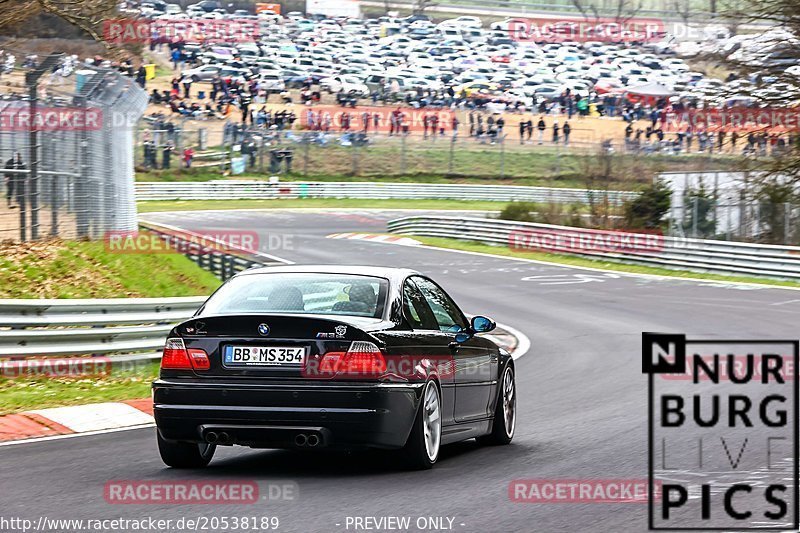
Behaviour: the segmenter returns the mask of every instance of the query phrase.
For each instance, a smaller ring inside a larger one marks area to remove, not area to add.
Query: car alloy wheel
[[[516,400],[514,376],[511,368],[506,368],[503,379],[503,393],[502,397],[505,426],[505,430],[506,434],[509,438],[513,437],[515,428],[516,406]]]
[[[437,386],[434,382],[429,382],[426,388],[423,402],[423,421],[424,439],[427,456],[430,461],[436,461],[439,452],[441,437],[441,414],[439,394]]]

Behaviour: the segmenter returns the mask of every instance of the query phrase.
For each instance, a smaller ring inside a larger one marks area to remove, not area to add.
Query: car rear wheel
[[[494,416],[493,428],[490,434],[477,438],[478,443],[486,445],[502,445],[509,444],[513,438],[515,429],[516,415],[516,394],[514,370],[511,366],[507,366],[500,382],[500,390]]]
[[[164,440],[158,432],[157,435],[158,447],[163,462],[167,465],[174,468],[202,468],[208,465],[214,455],[216,448],[216,444],[204,443],[198,443]]]
[[[441,441],[441,401],[438,387],[435,382],[429,381],[425,386],[420,404],[410,436],[403,450],[403,454],[409,467],[415,469],[430,469],[437,462]]]

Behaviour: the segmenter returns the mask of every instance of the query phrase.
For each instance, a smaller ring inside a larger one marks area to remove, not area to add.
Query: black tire
[[[503,372],[502,377],[499,383],[498,397],[493,420],[492,432],[476,439],[481,445],[508,445],[512,440],[515,432],[516,410],[516,390],[514,368],[509,364]],[[512,414],[509,429],[506,417],[505,402],[506,398],[505,391],[507,379],[510,374],[511,394],[511,403]]]
[[[216,449],[216,445],[212,444],[174,441],[165,440],[157,431],[157,439],[159,451],[163,462],[167,465],[174,468],[202,468],[207,466],[211,460]]]
[[[438,459],[440,444],[441,446],[441,396],[437,384],[433,381],[428,381],[424,387],[419,406],[410,435],[404,447],[401,452],[405,463],[408,468],[414,470],[422,470],[431,469]],[[429,393],[433,393],[434,390],[437,399],[439,416],[438,435],[436,450],[431,459],[427,449],[425,431],[426,419],[426,399]]]

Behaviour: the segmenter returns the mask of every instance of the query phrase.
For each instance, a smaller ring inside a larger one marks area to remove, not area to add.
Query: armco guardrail
[[[800,247],[781,246],[657,236],[653,238],[658,242],[657,249],[612,251],[586,248],[572,249],[568,253],[586,257],[672,269],[722,274],[794,280],[800,280]],[[611,237],[618,240],[635,234],[541,224],[517,222],[493,219],[438,216],[409,216],[390,221],[387,226],[391,233],[436,237],[443,237],[513,247],[519,249],[531,249],[531,236],[540,236],[539,242],[548,235],[568,233],[578,239],[583,237],[591,241]]]
[[[160,350],[163,346],[165,338],[173,324],[191,317],[207,297],[162,298],[47,300],[0,300],[0,357],[23,357],[110,354]]]
[[[593,200],[598,202],[607,195],[611,204],[617,205],[629,199],[636,197],[638,193],[627,191],[613,191],[502,185],[479,185],[411,183],[349,182],[291,182],[274,184],[264,181],[249,181],[218,180],[203,182],[136,182],[136,200],[262,199],[295,198],[352,198],[375,199],[448,199],[497,201],[501,202],[520,201],[555,203],[588,203]]]
[[[0,358],[24,358],[113,354],[125,354],[160,350],[172,325],[192,316],[207,297],[182,298],[89,299],[85,300],[0,300]],[[287,263],[282,259],[254,250],[243,249],[204,235],[153,223],[143,223],[145,227],[194,260],[201,266],[225,280],[236,273],[251,267]],[[150,358],[160,357],[160,353],[150,353]]]
[[[238,247],[207,235],[171,226],[149,222],[140,222],[141,227],[160,236],[174,249],[180,251],[202,268],[211,272],[224,281],[228,279],[237,273],[252,267],[290,264],[287,260],[260,251]]]

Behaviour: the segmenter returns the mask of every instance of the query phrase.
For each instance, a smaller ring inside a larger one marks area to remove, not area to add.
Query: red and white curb
[[[408,237],[403,237],[395,235],[363,233],[337,233],[326,236],[326,238],[335,239],[340,239],[357,240],[382,243],[410,246],[419,246],[423,244],[419,241]]]
[[[46,437],[63,436],[76,434],[94,433],[154,425],[152,413],[152,399],[144,399],[71,406],[42,409],[7,415],[0,417],[0,443],[6,444],[19,441],[36,440]]]

